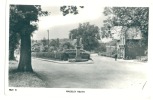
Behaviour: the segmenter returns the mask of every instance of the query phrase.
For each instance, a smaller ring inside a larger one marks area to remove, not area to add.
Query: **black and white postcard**
[[[151,85],[150,72],[149,73],[151,61],[150,59],[151,52],[150,48],[151,44],[149,39],[151,39],[150,21],[151,7],[141,3],[140,6],[134,2],[133,4],[114,4],[100,2],[96,1],[87,3],[88,2],[76,3],[69,2],[71,3],[50,2],[46,3],[40,2],[14,2],[8,1],[6,5],[6,45],[7,43],[6,49],[5,88],[5,93],[9,95],[18,94],[54,95],[86,95],[97,94],[98,96],[118,95],[119,92],[122,97],[130,94],[129,98],[133,99],[131,95],[138,95],[142,99],[143,95],[148,96],[147,99],[149,98],[149,90]]]

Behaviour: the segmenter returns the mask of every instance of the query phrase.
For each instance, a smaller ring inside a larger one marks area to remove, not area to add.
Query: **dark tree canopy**
[[[19,39],[20,41],[19,35],[11,31],[9,35],[9,60],[16,60],[14,54],[15,48],[16,50],[19,44]]]
[[[41,10],[41,6],[39,5],[10,5],[10,35],[12,31],[14,34],[18,34],[20,35],[25,33],[21,31],[25,30],[23,29],[28,29],[28,30],[30,34],[34,31],[37,30],[38,27],[36,23],[32,23],[35,22],[39,21],[38,17],[41,16],[45,16],[49,14],[47,11],[43,11]]]

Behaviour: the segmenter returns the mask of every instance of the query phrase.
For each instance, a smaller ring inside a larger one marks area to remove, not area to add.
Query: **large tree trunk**
[[[11,48],[9,51],[9,60],[15,60],[14,52],[14,48]]]
[[[18,67],[18,71],[27,72],[33,72],[32,66],[31,63],[31,38],[30,34],[26,33],[28,34],[25,34],[21,35],[21,44],[20,55],[20,59]]]

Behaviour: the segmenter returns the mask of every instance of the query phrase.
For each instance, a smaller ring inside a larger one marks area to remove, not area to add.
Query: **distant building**
[[[117,40],[116,47],[117,54],[118,58],[125,59],[134,59],[138,56],[144,56],[145,48],[141,46],[140,41],[142,38],[142,34],[139,28],[140,27],[131,27],[129,28],[125,26],[114,26],[111,30],[111,32],[113,39]]]
[[[116,46],[106,45],[106,50],[107,56],[112,57],[114,56],[112,55],[114,55],[116,50]]]
[[[113,41],[110,41],[106,43],[105,42],[106,48],[106,55],[110,57],[114,57],[114,56],[116,52],[116,42],[118,41],[114,40],[111,40]]]

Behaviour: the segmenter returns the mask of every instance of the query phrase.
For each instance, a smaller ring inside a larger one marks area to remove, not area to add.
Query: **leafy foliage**
[[[45,12],[41,10],[41,6],[39,5],[10,5],[10,27],[9,32],[10,30],[10,35],[11,37],[12,33],[15,38],[16,36],[16,40],[20,40],[18,38],[22,39],[21,40],[21,48],[20,59],[18,67],[18,71],[32,71],[31,60],[31,37],[30,37],[34,31],[38,29],[37,22],[39,21],[38,16],[42,15],[48,15],[48,12],[45,11]],[[10,38],[10,42],[12,41]],[[15,42],[18,43],[18,41]],[[18,35],[19,37],[17,37]]]
[[[62,6],[60,7],[60,11],[64,12],[63,13],[63,17],[64,16],[68,14],[76,14],[74,15],[78,14],[78,7],[76,6]],[[84,6],[79,6],[80,8],[84,8]]]
[[[9,35],[9,46],[10,48],[8,49],[13,50],[11,49],[15,50],[17,45],[18,45],[19,41],[21,37],[21,35],[26,34],[30,34],[38,28],[36,23],[35,24],[31,24],[32,21],[36,22],[37,21],[38,21],[38,16],[41,15],[48,15],[49,13],[45,11],[41,11],[41,6],[37,5],[10,5],[10,15],[9,20],[10,18]]]
[[[59,38],[55,39],[54,39],[50,42],[50,46],[52,46],[56,48],[56,49],[59,48],[60,45]]]
[[[89,51],[94,50],[97,46],[98,48],[99,44],[98,39],[100,39],[99,32],[99,28],[98,27],[94,25],[90,25],[88,21],[87,23],[80,24],[78,28],[71,30],[69,36],[71,39],[75,39],[79,37],[82,38],[82,42],[84,49]]]
[[[106,7],[103,12],[106,17],[107,15],[107,19],[105,20],[104,21],[104,27],[107,31],[108,28],[106,27],[111,26],[109,27],[118,26],[124,26],[131,27],[135,26],[140,28],[140,29],[143,34],[144,40],[145,44],[147,44],[148,38],[148,28],[149,8],[147,7]]]
[[[39,21],[38,16],[42,16],[50,14],[49,13],[45,11],[41,11],[41,6],[39,5],[10,5],[10,30],[16,33],[23,34],[22,30],[24,29],[28,29],[30,34],[37,29],[37,24],[35,23],[36,24],[32,24],[30,23],[35,22]]]
[[[10,5],[10,30],[9,28],[10,33],[10,37],[12,33],[14,37],[20,36],[19,37],[21,40],[21,48],[20,59],[18,67],[18,71],[27,71],[32,72],[31,59],[31,36],[34,31],[38,29],[37,22],[39,21],[38,16],[46,16],[50,13],[46,11],[42,11],[41,6],[39,5]],[[72,11],[74,11],[74,14],[78,14],[77,7],[73,6],[72,8],[71,6]],[[63,9],[66,9],[64,8],[62,9],[64,10],[60,10],[64,13],[62,14],[65,15],[69,13]],[[18,40],[17,37],[16,39]],[[14,51],[13,49],[12,51]],[[10,41],[11,43],[11,40]]]
[[[15,32],[10,32],[9,37],[9,60],[14,60],[15,58],[14,54],[15,48],[16,50],[19,44],[19,38],[18,34],[14,33]]]
[[[65,49],[74,49],[74,46],[69,42],[64,42],[66,43],[62,44],[62,47]]]

